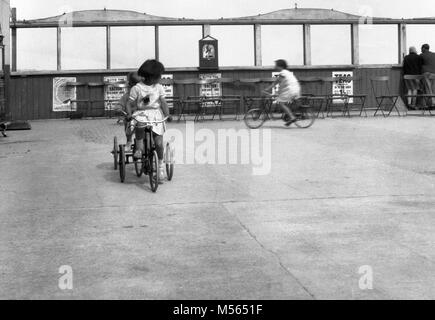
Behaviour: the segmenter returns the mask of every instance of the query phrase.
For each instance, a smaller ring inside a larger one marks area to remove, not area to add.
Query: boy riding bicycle
[[[129,100],[130,94],[131,89],[137,85],[137,84],[142,81],[137,72],[133,72],[129,73],[127,78],[128,84],[127,92],[125,93],[119,101],[119,104],[123,112],[127,112],[127,105]],[[125,146],[126,151],[130,151],[131,150],[132,142],[133,132],[130,127],[127,117],[123,117],[125,118],[123,119],[127,141],[126,148]]]
[[[288,66],[286,60],[277,60],[275,63],[275,69],[279,74],[276,81],[269,87],[263,91],[269,95],[271,95],[270,91],[277,86],[279,86],[277,97],[275,101],[281,108],[290,120],[285,123],[286,126],[290,126],[292,124],[297,121],[296,117],[288,106],[293,102],[301,97],[301,87],[298,80],[293,73],[288,70]]]

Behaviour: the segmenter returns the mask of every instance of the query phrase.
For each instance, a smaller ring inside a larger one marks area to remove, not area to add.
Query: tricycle
[[[121,182],[124,183],[126,178],[126,166],[130,164],[134,164],[137,177],[141,178],[144,174],[149,176],[149,181],[152,192],[157,192],[160,182],[160,166],[152,132],[153,126],[155,124],[160,124],[168,121],[169,117],[167,117],[160,121],[151,121],[145,120],[141,117],[133,115],[133,118],[136,123],[135,128],[145,128],[145,137],[144,141],[145,151],[142,155],[141,159],[134,158],[137,144],[135,139],[130,150],[126,151],[126,145],[118,144],[118,138],[114,137],[114,146],[112,152],[114,159],[114,169],[119,170]],[[172,145],[169,141],[166,145],[164,153],[164,164],[166,168],[166,172],[168,181],[172,181],[174,173],[175,157],[175,152]]]

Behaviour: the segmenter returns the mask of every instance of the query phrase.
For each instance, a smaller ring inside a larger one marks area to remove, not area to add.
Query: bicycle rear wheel
[[[250,109],[246,114],[244,118],[244,121],[247,127],[251,129],[257,129],[261,127],[262,127],[266,120],[266,116],[264,111],[261,109]]]
[[[296,115],[297,120],[295,123],[296,126],[300,128],[305,129],[309,128],[313,125],[315,121],[315,117],[314,113],[311,108],[305,107],[300,107],[297,112]]]

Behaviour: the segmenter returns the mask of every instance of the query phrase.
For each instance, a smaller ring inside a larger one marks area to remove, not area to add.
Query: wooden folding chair
[[[197,104],[198,106],[197,113],[195,117],[195,121],[201,122],[206,120],[206,116],[210,115],[213,117],[208,120],[214,120],[218,112],[220,97],[220,95],[216,95],[214,90],[216,86],[220,86],[218,79],[208,79],[204,80],[200,80],[196,81],[197,91],[200,94],[197,96],[193,96],[193,100],[199,98],[201,102]],[[209,94],[203,94],[200,89],[205,87],[210,90]],[[213,110],[210,112],[208,111]]]
[[[104,103],[105,115],[108,110],[109,116],[109,118],[112,119],[114,115],[118,118],[117,123],[119,124],[124,122],[124,115],[119,111],[125,111],[127,110],[122,110],[122,107],[120,103],[120,99],[107,99],[105,98],[102,100]],[[126,93],[129,87],[129,84],[125,81],[122,81],[118,82],[104,82],[104,91],[107,87],[111,87],[119,89],[124,91],[124,95]],[[106,107],[107,104],[107,109]]]
[[[330,95],[324,92],[325,88],[324,83],[321,78],[317,77],[306,77],[304,78],[300,78],[299,81],[301,85],[303,94],[302,94],[306,99],[307,103],[311,106],[313,110],[317,111],[316,117],[319,118],[321,114],[323,116],[320,118],[325,118],[325,113],[327,106],[328,100]]]
[[[349,99],[348,108],[347,113],[349,117],[351,117],[351,113],[352,107],[357,107],[356,111],[359,111],[359,116],[361,117],[363,113],[365,113],[365,117],[369,117],[368,116],[366,108],[366,103],[368,96],[366,93],[359,93],[361,94],[356,94],[348,95]],[[359,80],[360,82],[360,78],[355,77],[352,77],[348,78],[343,78],[346,80],[352,80],[354,83],[354,91],[355,89],[355,85]]]
[[[377,104],[376,109],[374,116],[376,116],[381,110],[382,116],[386,117],[390,116],[394,109],[400,117],[401,115],[397,105],[400,96],[397,94],[395,95],[391,94],[390,85],[390,76],[381,76],[379,77],[374,77],[370,79],[371,83],[372,90]]]
[[[435,108],[435,92],[433,92],[433,90],[435,79],[435,75],[428,75],[430,76],[423,75],[422,77],[422,81],[424,85],[425,93],[421,95],[422,98],[424,102],[423,114],[424,116],[427,110],[432,117],[432,112]]]
[[[106,115],[106,101],[104,98],[104,89],[106,85],[104,82],[90,82],[89,84],[88,82],[89,96],[89,116],[94,117],[96,116],[103,117]],[[103,111],[101,113],[97,113],[95,112],[100,109]],[[96,103],[102,105],[102,107],[96,107]],[[109,115],[111,119],[112,114],[109,110]]]
[[[226,109],[230,110],[231,114],[235,115],[234,121],[239,119],[239,115],[241,111],[242,99],[241,95],[229,95],[225,93],[229,89],[228,87],[236,82],[234,79],[228,78],[217,79],[217,81],[221,86],[222,94],[217,101],[217,105],[219,117],[220,120],[224,120],[223,116],[225,115],[225,111]]]
[[[328,77],[320,79],[321,80],[326,91],[324,95],[326,100],[325,104],[326,117],[333,117],[335,109],[339,107],[341,115],[345,113],[348,108],[349,98],[345,95],[344,90],[337,94],[333,94],[333,89],[334,83],[336,83],[338,79],[335,77]]]
[[[179,111],[178,118],[179,123],[183,117],[185,122],[189,116],[194,116],[195,120],[203,101],[202,97],[198,96],[197,85],[198,79],[186,79],[184,80],[175,80],[174,83],[180,102],[181,107]]]
[[[173,106],[171,107],[170,108],[170,113],[175,116],[179,116],[180,113],[182,108],[182,100],[180,96],[173,94],[175,95],[170,96],[166,96],[165,99],[169,106]],[[172,79],[162,79],[159,84],[173,86],[175,91],[175,81]]]
[[[361,117],[364,111],[367,118],[367,112],[365,108],[367,98],[367,94],[347,94],[345,88],[345,83],[351,81],[355,82],[360,79],[353,77],[333,77],[322,79],[326,82],[330,83],[329,87],[332,92],[332,87],[334,83],[339,82],[340,92],[336,94],[332,94],[329,100],[328,105],[328,116],[330,113],[332,117],[332,114],[335,100],[339,102],[338,105],[342,107],[342,116],[345,117],[346,116],[351,117],[352,107],[358,106],[359,116]]]
[[[421,90],[422,81],[425,76],[419,75],[404,75],[403,80],[404,78],[404,85],[406,93],[403,96],[405,102],[409,113],[410,109],[411,110],[421,111],[424,116],[427,110],[432,116],[430,108],[431,109],[427,103],[426,99],[425,94],[421,94],[417,93]],[[415,94],[408,94],[409,90],[418,92]],[[431,98],[431,95],[427,95],[428,98]],[[419,104],[419,99],[423,103]],[[412,101],[409,104],[409,98]]]
[[[75,113],[80,117],[84,117],[89,116],[90,104],[89,93],[89,89],[87,94],[88,98],[84,99],[79,99],[64,101],[69,103],[71,108],[70,113],[70,118],[74,117],[73,105],[76,105],[76,109]],[[66,83],[66,87],[69,87],[76,88],[77,92],[77,96],[80,94],[79,89],[82,88],[88,88],[88,84],[83,82],[70,82]],[[80,110],[79,106],[81,105],[79,104],[83,104],[87,107],[83,110]]]
[[[258,106],[265,98],[265,96],[261,94],[261,90],[260,86],[261,78],[254,78],[252,79],[240,79],[239,81],[241,86],[245,92],[243,95],[243,111],[246,112]]]

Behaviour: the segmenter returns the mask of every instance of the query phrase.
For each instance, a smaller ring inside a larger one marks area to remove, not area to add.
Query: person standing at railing
[[[406,76],[410,75],[413,76],[420,76],[422,73],[422,58],[418,55],[416,47],[409,47],[409,54],[404,58],[403,67],[403,75]],[[421,84],[420,80],[416,79],[405,79],[405,84],[407,91],[408,99],[407,97],[409,107],[415,107],[417,102],[417,96],[418,92],[421,88]]]
[[[430,78],[435,78],[435,53],[431,52],[429,44],[424,44],[422,47],[422,53],[420,56],[422,60],[422,73],[424,77],[425,93],[429,95],[433,95],[435,91],[434,86],[435,81]],[[432,106],[435,106],[435,98],[432,98],[431,101]]]

